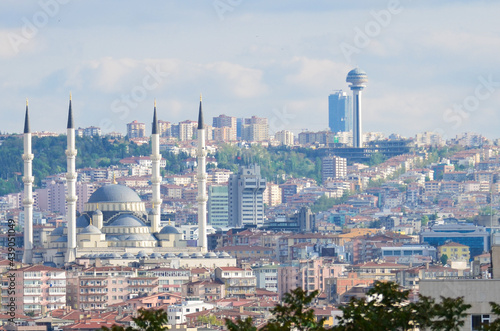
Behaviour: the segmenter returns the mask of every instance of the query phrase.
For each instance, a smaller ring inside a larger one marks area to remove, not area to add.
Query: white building
[[[186,323],[186,315],[196,312],[213,309],[214,305],[206,303],[200,300],[187,300],[179,304],[175,305],[171,305],[168,309],[167,313],[168,317],[168,325],[174,325]]]

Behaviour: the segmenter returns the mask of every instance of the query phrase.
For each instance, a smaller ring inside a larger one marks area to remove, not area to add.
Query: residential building
[[[470,251],[468,246],[453,242],[449,242],[445,244],[438,247],[439,257],[440,259],[443,255],[447,256],[448,261],[461,261],[470,262]]]
[[[241,134],[242,140],[254,142],[268,141],[269,137],[269,127],[267,118],[259,118],[255,116],[250,117],[252,118],[245,118],[242,125]]]
[[[214,140],[219,141],[237,141],[237,121],[236,117],[227,116],[223,114],[213,118],[214,136]],[[224,128],[228,128],[228,130],[215,130],[215,128],[223,129]],[[217,139],[215,136],[217,131]]]
[[[136,119],[132,122],[127,124],[127,136],[129,139],[136,138],[140,138],[145,137],[145,131],[146,133],[145,124],[143,123],[139,123]]]
[[[286,130],[282,130],[277,132],[276,131],[274,138],[282,144],[280,145],[289,146],[293,146],[294,144],[294,134],[290,131]]]
[[[230,297],[245,298],[246,296],[255,294],[256,282],[256,278],[251,269],[245,269],[234,267],[217,267],[215,270],[215,278],[225,284],[226,296]]]
[[[11,311],[9,303],[14,299],[15,315],[24,315],[29,312],[33,312],[36,315],[43,314],[49,311],[66,307],[66,271],[64,270],[42,265],[35,265],[24,267],[17,269],[11,270],[1,276],[2,304],[2,310],[6,312]],[[14,293],[10,296],[6,295],[12,281],[11,277],[15,279]]]
[[[343,178],[347,176],[347,159],[335,156],[323,157],[321,167],[322,165],[322,181],[325,182],[329,179],[338,179]]]

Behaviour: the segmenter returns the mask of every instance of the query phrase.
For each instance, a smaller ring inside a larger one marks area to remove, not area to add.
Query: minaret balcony
[[[30,184],[34,182],[34,176],[23,176],[22,179],[23,183],[28,184]]]
[[[76,157],[77,153],[77,150],[75,149],[67,149],[65,152],[66,156],[72,158]]]
[[[66,176],[65,176],[68,181],[76,180],[78,175],[76,174],[78,173],[73,172],[71,173],[66,173]]]
[[[30,154],[32,153],[28,154],[23,154],[22,157],[24,161],[32,161],[34,158],[34,154]]]

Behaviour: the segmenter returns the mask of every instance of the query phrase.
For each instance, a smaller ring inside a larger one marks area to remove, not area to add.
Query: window
[[[472,330],[475,331],[480,330],[482,324],[489,324],[490,322],[490,315],[472,315],[472,319],[471,317],[472,323]]]

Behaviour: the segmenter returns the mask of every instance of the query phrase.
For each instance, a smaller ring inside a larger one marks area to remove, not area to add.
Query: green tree
[[[133,318],[132,319],[138,328],[129,327],[125,328],[122,326],[113,325],[111,329],[103,327],[99,330],[106,331],[165,331],[169,329],[166,325],[168,321],[168,316],[166,312],[162,309],[156,310],[147,310],[142,308],[138,310],[138,316]]]
[[[247,317],[245,320],[239,319],[238,319],[234,322],[231,320],[227,318],[225,320],[226,326],[229,331],[257,331],[257,328],[253,325],[253,321],[251,317]]]
[[[443,254],[442,256],[441,254],[440,260],[443,265],[446,265],[448,260],[448,258],[447,254]]]
[[[426,226],[427,225],[429,221],[429,217],[427,215],[423,215],[421,218],[421,224],[422,226]]]
[[[457,298],[448,298],[442,297],[437,304],[433,298],[421,296],[418,302],[409,302],[409,291],[400,289],[398,284],[390,282],[385,283],[375,282],[374,287],[368,291],[366,297],[361,299],[353,299],[345,306],[340,308],[344,314],[339,320],[339,325],[332,329],[337,331],[352,330],[374,331],[383,330],[397,330],[430,329],[434,331],[443,330],[452,331],[457,330],[464,325],[465,313],[471,306],[464,303],[463,297]]]
[[[488,331],[500,331],[500,317],[498,318],[497,318],[492,322],[490,324],[486,325],[483,326],[483,330]],[[493,302],[490,302],[491,309],[493,314],[497,316],[500,316],[500,305]]]
[[[283,298],[283,303],[276,306],[270,311],[273,315],[269,322],[261,329],[265,331],[290,330],[326,330],[324,327],[324,318],[317,320],[313,309],[309,307],[313,302],[319,292],[317,290],[310,293],[308,293],[299,287],[284,295]]]

